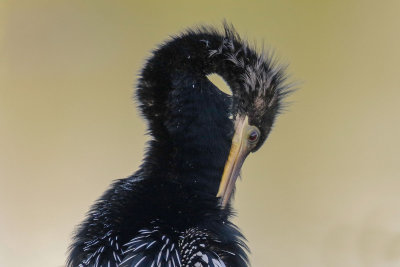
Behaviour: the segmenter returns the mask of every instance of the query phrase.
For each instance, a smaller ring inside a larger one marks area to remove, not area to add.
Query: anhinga
[[[152,137],[143,163],[138,171],[130,177],[116,181],[91,208],[86,219],[77,229],[68,260],[67,266],[118,266],[122,267],[131,266],[248,266],[247,247],[240,232],[230,221],[231,214],[230,199],[243,162],[248,154],[259,149],[266,139],[282,106],[282,99],[288,92],[284,70],[276,65],[268,55],[259,53],[238,36],[232,26],[225,25],[224,32],[205,27],[189,30],[161,45],[153,54],[142,71],[138,85],[137,96],[143,116],[148,122],[149,133]],[[221,92],[206,76],[213,73],[220,75],[230,87],[233,96]]]

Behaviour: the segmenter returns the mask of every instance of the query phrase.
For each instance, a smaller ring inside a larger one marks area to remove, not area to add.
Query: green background
[[[89,1],[2,1],[0,7],[0,266],[63,266],[73,229],[83,218],[86,211],[114,179],[128,176],[138,168],[142,158],[145,139],[145,125],[131,99],[138,72],[153,48],[168,37],[188,27],[204,23],[220,26],[224,18],[233,23],[239,32],[250,40],[275,49],[281,60],[290,64],[289,70],[293,80],[301,83],[300,88],[290,99],[292,103],[287,112],[278,119],[275,129],[262,149],[248,158],[243,168],[243,180],[239,181],[235,202],[238,212],[237,223],[248,238],[253,266],[303,267],[338,266],[400,266],[400,122],[399,118],[400,104],[400,1],[365,1],[357,0],[315,1]]]

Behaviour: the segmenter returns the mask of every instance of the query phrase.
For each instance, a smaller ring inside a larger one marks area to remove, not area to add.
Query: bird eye
[[[251,131],[248,137],[248,140],[252,143],[254,143],[258,141],[259,137],[259,133],[258,131],[254,129],[254,130]]]

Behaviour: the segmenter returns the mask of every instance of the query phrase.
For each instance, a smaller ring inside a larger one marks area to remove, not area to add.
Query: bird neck
[[[168,121],[169,127],[178,130],[171,136],[171,132],[163,131],[159,131],[154,140],[150,141],[146,158],[142,167],[148,178],[153,179],[159,184],[168,183],[172,183],[176,184],[178,188],[191,192],[201,199],[216,200],[216,196],[224,168],[225,163],[229,153],[231,142],[231,135],[233,127],[232,123],[229,119],[227,113],[229,103],[223,98],[216,97],[217,91],[203,91],[193,96],[196,100],[197,105],[203,108],[198,108],[196,113],[187,111],[192,108],[189,106],[181,106],[181,116],[172,115]],[[207,108],[204,108],[203,103],[198,103],[201,98],[198,94],[203,95],[203,101],[208,103]],[[189,101],[189,97],[184,101]]]
[[[207,79],[206,75],[210,73],[217,73],[225,79],[229,86],[233,87],[242,74],[242,70],[235,64],[227,64],[227,52],[240,45],[234,40],[227,38],[223,40],[218,36],[211,34],[198,34],[194,35],[190,33],[161,47],[148,62],[142,72],[138,87],[137,95],[142,113],[148,120],[150,133],[154,139],[150,143],[143,167],[144,173],[152,173],[147,176],[159,183],[174,183],[202,199],[211,199],[215,200],[225,163],[229,153],[233,128],[232,122],[229,118],[232,105],[232,98],[222,92]]]

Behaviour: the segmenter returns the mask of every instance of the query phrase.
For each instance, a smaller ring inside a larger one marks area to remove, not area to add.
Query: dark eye
[[[253,143],[258,141],[259,137],[259,132],[255,130],[253,130],[249,135],[248,140]]]

